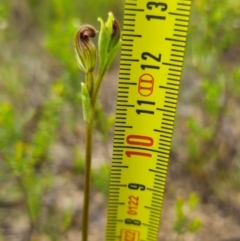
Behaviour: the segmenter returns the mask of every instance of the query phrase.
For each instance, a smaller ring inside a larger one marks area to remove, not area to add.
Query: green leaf
[[[194,211],[193,210],[198,206],[199,202],[199,198],[197,194],[196,193],[192,193],[189,197],[188,203],[190,210]]]
[[[195,233],[195,232],[200,231],[198,230],[202,227],[202,223],[200,219],[195,219],[189,224],[188,229],[188,231]]]
[[[175,220],[173,226],[173,230],[179,234],[183,234],[184,233],[186,228],[187,218],[184,213],[183,210],[184,203],[183,199],[179,198],[178,198],[175,203],[175,209],[176,215]]]
[[[176,210],[176,214],[178,218],[180,218],[184,216],[183,211],[183,207],[184,203],[183,199],[179,198],[176,200],[175,208]]]

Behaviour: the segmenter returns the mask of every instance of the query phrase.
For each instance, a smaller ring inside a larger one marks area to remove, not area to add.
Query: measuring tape
[[[191,0],[126,0],[125,5],[119,80],[113,151],[109,195],[106,237],[106,241],[157,241],[158,233],[168,166],[171,143],[179,89],[183,63],[191,5]]]

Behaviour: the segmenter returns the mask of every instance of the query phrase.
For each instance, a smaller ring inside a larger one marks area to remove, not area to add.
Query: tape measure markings
[[[159,219],[162,207],[172,137],[177,100],[182,69],[191,4],[191,0],[181,0],[157,2],[142,0],[127,0],[125,5],[123,31],[123,41],[121,53],[117,107],[114,137],[113,156],[109,194],[108,220],[106,237],[106,241],[156,241],[159,227]],[[159,11],[164,14],[159,17]],[[146,90],[152,90],[148,94]],[[154,32],[155,28],[160,30]],[[145,85],[150,83],[150,87]]]

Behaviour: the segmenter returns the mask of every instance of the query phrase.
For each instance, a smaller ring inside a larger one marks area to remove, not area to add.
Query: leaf
[[[195,233],[196,232],[202,227],[202,223],[200,219],[195,219],[189,224],[188,229],[188,231]]]
[[[193,210],[198,206],[199,202],[199,198],[197,194],[196,193],[192,193],[189,197],[188,203],[190,210],[194,211]]]

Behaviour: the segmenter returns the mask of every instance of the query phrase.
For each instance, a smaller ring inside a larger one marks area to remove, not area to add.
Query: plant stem
[[[93,123],[93,119],[92,117],[89,123],[86,123],[86,139],[85,158],[85,171],[84,190],[84,199],[83,206],[82,225],[82,241],[87,241],[88,239],[88,230],[89,216],[89,212],[90,192],[90,184],[91,180],[90,176],[91,172],[92,149],[92,135]]]
[[[85,74],[85,78],[87,86],[89,93],[90,96],[92,96],[93,92],[94,81],[93,77],[93,73],[91,72]]]
[[[98,94],[99,90],[104,74],[105,73],[99,73],[94,87],[93,89],[93,78],[92,74],[87,73],[85,77],[86,79],[86,83],[89,84],[90,90],[91,91],[90,96],[92,96],[91,102],[92,106],[92,115],[88,123],[86,121],[86,137],[85,158],[85,168],[84,189],[84,200],[83,205],[82,226],[82,241],[87,241],[88,239],[88,235],[89,213],[90,194],[91,172],[92,150],[92,140],[93,124],[95,108]]]

